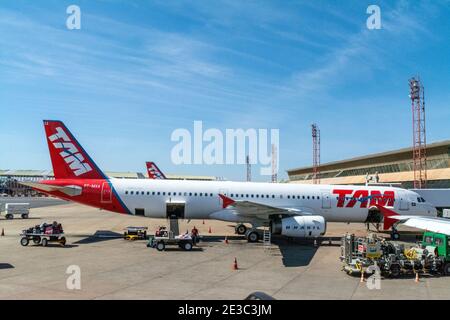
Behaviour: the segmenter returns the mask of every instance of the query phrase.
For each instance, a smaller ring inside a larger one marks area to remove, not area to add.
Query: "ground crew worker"
[[[196,245],[198,241],[198,233],[199,235],[198,229],[194,226],[192,230],[191,231],[191,235],[193,242],[194,245]]]

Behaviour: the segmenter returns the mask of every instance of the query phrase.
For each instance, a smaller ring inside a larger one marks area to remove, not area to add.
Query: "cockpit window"
[[[417,200],[419,203],[425,203],[426,202],[424,198],[422,197],[418,197]]]

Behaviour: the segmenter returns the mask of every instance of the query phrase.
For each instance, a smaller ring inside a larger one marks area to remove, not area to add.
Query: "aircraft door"
[[[409,210],[409,200],[408,202],[407,194],[404,192],[399,192],[399,210]]]
[[[330,209],[331,207],[331,196],[329,192],[322,192],[322,209]]]
[[[112,191],[110,186],[108,182],[103,182],[101,192],[101,202],[104,203],[111,203],[112,201]]]

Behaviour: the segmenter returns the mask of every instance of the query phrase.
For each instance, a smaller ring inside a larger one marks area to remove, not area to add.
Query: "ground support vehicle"
[[[350,274],[372,273],[379,271],[381,275],[394,278],[404,274],[414,274],[418,273],[450,275],[450,266],[448,263],[448,257],[444,256],[434,244],[434,240],[428,239],[429,243],[425,242],[425,232],[424,237],[424,241],[418,245],[407,248],[403,244],[378,237],[374,234],[370,234],[366,237],[356,237],[353,235],[345,235],[341,241],[341,256],[340,258],[343,263],[343,270]]]
[[[127,240],[146,240],[147,238],[147,232],[148,228],[146,227],[134,227],[131,226],[127,227],[125,232],[124,233],[124,239]]]
[[[51,224],[44,223],[28,229],[22,231],[20,242],[22,246],[27,246],[30,241],[37,245],[47,246],[49,242],[58,242],[61,246],[65,246],[66,240],[63,230],[62,225],[55,221]]]
[[[5,206],[5,218],[8,219],[12,219],[16,216],[19,216],[23,219],[27,219],[29,217],[30,209],[30,204],[28,203],[7,203]]]

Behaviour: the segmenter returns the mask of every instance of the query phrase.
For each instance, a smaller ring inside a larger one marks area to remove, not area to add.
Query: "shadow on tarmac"
[[[75,244],[88,244],[101,242],[116,239],[123,238],[123,235],[118,233],[106,230],[97,230],[93,235],[89,235],[83,236],[81,237],[86,237],[73,243]]]

